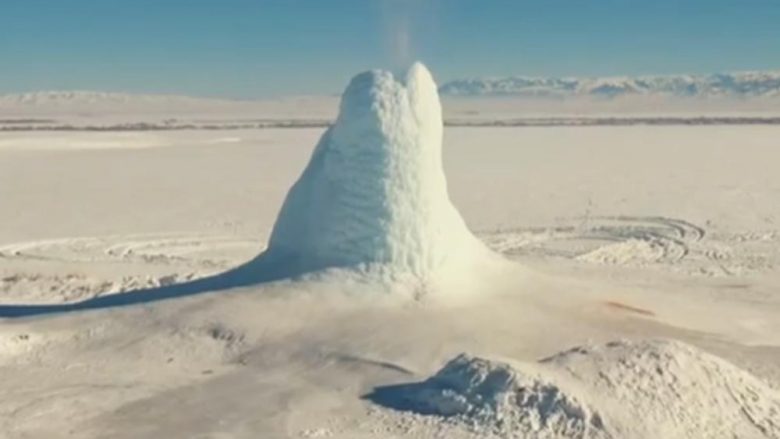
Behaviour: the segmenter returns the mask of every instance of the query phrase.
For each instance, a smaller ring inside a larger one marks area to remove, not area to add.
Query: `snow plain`
[[[434,414],[417,413],[381,391],[428,380],[460,353],[518,364],[510,370],[527,371],[541,358],[588,381],[593,367],[613,355],[634,356],[632,348],[649,342],[676,382],[748,385],[748,405],[715,399],[717,404],[668,399],[670,406],[691,408],[678,419],[722,419],[721,432],[750,437],[779,437],[780,364],[780,125],[724,126],[535,127],[450,127],[444,130],[444,161],[451,199],[478,238],[517,264],[517,270],[479,284],[473,300],[454,303],[396,300],[349,278],[341,282],[287,281],[154,301],[154,294],[120,293],[145,288],[170,291],[167,286],[226,270],[257,255],[264,247],[287,190],[303,169],[324,128],[289,128],[108,132],[0,132],[0,370],[3,375],[0,430],[8,438],[196,437],[201,438],[311,437],[516,437],[519,430],[488,429],[470,417],[461,422]],[[613,387],[580,388],[574,381],[553,380],[565,397],[606,411],[608,391],[652,393],[659,383],[650,375],[622,375]],[[629,407],[650,415],[624,437],[716,437],[690,422],[680,426],[661,408],[634,403]],[[95,297],[120,298],[90,310],[76,310],[67,304]],[[573,346],[594,346],[574,349],[595,353],[583,359],[567,352]],[[613,354],[609,347],[618,338],[638,341],[619,343],[623,353]],[[658,338],[678,339],[687,345],[651,344]],[[723,416],[722,407],[745,411],[735,418]],[[556,437],[550,430],[536,429],[537,437]]]

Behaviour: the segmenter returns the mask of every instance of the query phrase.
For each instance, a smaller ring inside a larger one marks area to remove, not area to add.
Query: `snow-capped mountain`
[[[631,95],[653,95],[683,97],[733,97],[740,98],[763,97],[780,97],[780,71],[759,71],[704,75],[676,75],[654,76],[587,78],[510,77],[455,80],[441,85],[440,92],[445,95],[459,96],[505,95],[544,98],[584,97],[610,98]]]
[[[0,95],[0,107],[6,106],[13,107],[27,106],[31,107],[40,106],[117,105],[192,105],[225,102],[217,99],[197,98],[187,96],[136,94],[98,91],[85,91],[75,90],[73,91],[39,91],[15,94]]]
[[[37,91],[22,93],[0,95],[0,118],[23,115],[46,116],[64,115],[97,116],[103,117],[108,115],[131,114],[135,116],[157,116],[164,114],[173,117],[184,114],[196,114],[218,116],[267,119],[317,119],[330,118],[336,109],[335,98],[328,96],[294,96],[271,99],[255,100],[238,100],[156,94],[142,94],[96,91]]]

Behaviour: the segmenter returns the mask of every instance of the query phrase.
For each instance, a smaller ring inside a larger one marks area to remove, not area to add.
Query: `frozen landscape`
[[[529,104],[507,98],[445,96],[441,108],[436,86],[422,64],[398,75],[376,70],[355,76],[342,98],[294,98],[253,102],[93,93],[48,93],[0,97],[0,370],[3,376],[0,427],[4,438],[279,437],[304,438],[780,438],[780,127],[776,102],[705,105],[689,101],[656,108],[624,101]]]

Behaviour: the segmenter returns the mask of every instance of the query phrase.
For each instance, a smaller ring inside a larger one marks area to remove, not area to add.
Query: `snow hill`
[[[651,95],[706,98],[711,97],[730,97],[743,98],[780,96],[780,71],[726,73],[707,75],[678,75],[629,77],[569,78],[528,77],[518,76],[498,78],[481,78],[456,80],[443,84],[440,88],[440,94],[453,96],[507,95],[543,98],[590,97],[609,98],[634,95]]]

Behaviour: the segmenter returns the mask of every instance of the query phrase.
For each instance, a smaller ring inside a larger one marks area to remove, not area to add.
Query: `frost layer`
[[[442,165],[442,114],[436,85],[428,70],[420,63],[411,66],[404,79],[385,71],[369,71],[354,77],[342,97],[339,115],[334,125],[327,130],[316,147],[308,165],[287,196],[271,235],[267,256],[301,273],[332,267],[358,267],[388,274],[426,279],[445,269],[458,270],[464,262],[487,251],[471,233],[450,201]]]

